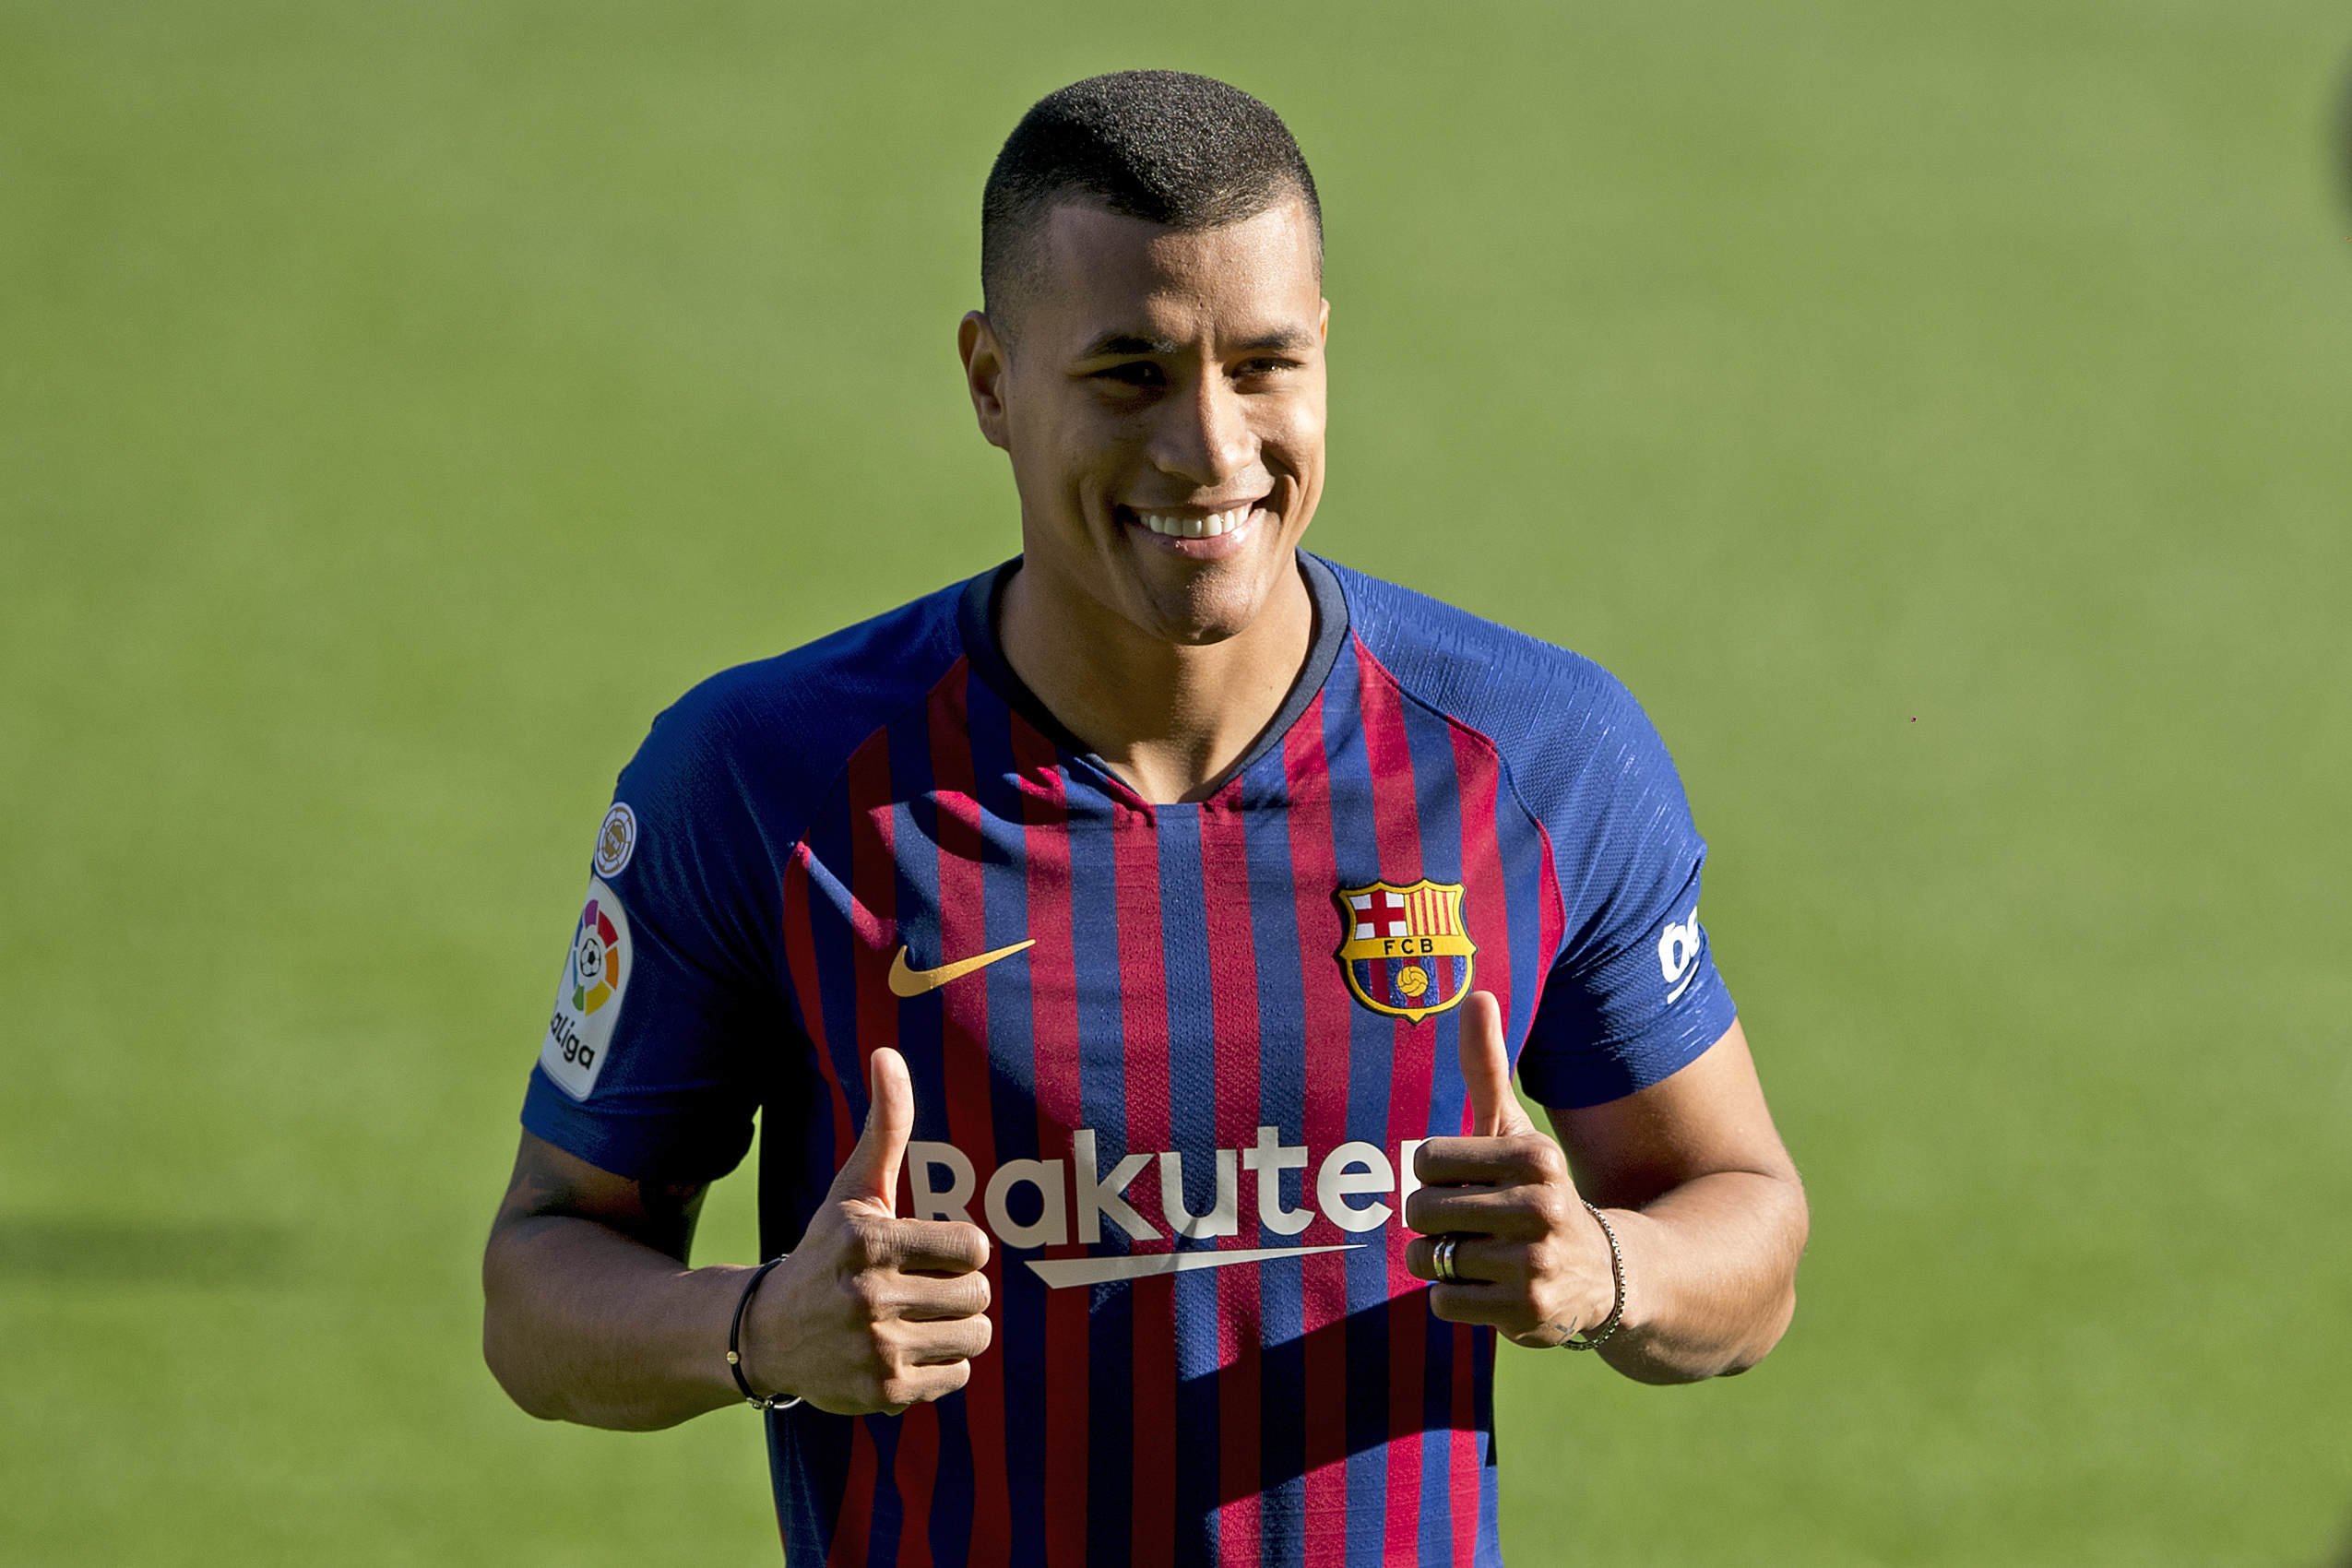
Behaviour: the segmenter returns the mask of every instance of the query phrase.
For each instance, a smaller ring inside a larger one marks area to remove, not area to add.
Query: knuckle
[[[1510,1140],[1509,1157],[1511,1164],[1526,1180],[1547,1182],[1559,1180],[1566,1174],[1564,1157],[1559,1146],[1549,1138],[1531,1134]]]
[[[851,1218],[846,1251],[854,1266],[861,1270],[873,1268],[887,1261],[891,1252],[885,1228],[890,1222],[861,1216]]]
[[[1526,1202],[1528,1208],[1548,1232],[1560,1230],[1567,1219],[1572,1206],[1557,1187],[1550,1184],[1540,1184],[1527,1188]]]

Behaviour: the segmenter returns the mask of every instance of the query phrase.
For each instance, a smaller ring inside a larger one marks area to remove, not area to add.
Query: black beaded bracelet
[[[760,1265],[751,1273],[739,1299],[731,1325],[727,1359],[731,1372],[748,1405],[765,1411],[789,1408],[801,1403],[801,1396],[786,1397],[780,1395],[759,1396],[753,1389],[743,1374],[740,1351],[740,1337],[744,1319],[754,1294],[763,1278],[790,1255],[787,1253]]]
[[[1611,1260],[1614,1298],[1610,1313],[1591,1336],[1581,1338],[1572,1335],[1560,1342],[1558,1348],[1578,1350],[1596,1350],[1613,1335],[1620,1325],[1626,1302],[1626,1280],[1621,1253],[1615,1231],[1599,1208],[1587,1202],[1584,1205],[1601,1228],[1608,1241]]]

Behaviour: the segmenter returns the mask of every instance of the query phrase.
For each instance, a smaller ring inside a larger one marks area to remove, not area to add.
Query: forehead
[[[1058,339],[1082,341],[1129,328],[1183,339],[1255,337],[1316,321],[1321,301],[1320,260],[1312,221],[1302,203],[1295,198],[1240,222],[1201,231],[1181,231],[1091,207],[1063,206],[1051,209],[1041,228],[1046,276],[1031,311],[1029,331],[1043,329]]]

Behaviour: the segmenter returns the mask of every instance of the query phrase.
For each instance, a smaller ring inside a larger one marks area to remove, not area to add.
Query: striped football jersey
[[[837,1418],[803,1406],[767,1418],[775,1497],[790,1562],[884,1564],[1498,1563],[1491,1333],[1439,1320],[1404,1264],[1414,1148],[1467,1127],[1456,1043],[1464,995],[1495,994],[1526,1091],[1554,1109],[1603,1103],[1663,1079],[1705,1051],[1734,1017],[1696,917],[1704,851],[1669,755],[1631,695],[1589,660],[1302,553],[1317,612],[1313,652],[1282,712],[1212,799],[1172,806],[1145,802],[1039,705],[997,647],[993,611],[1017,562],[777,659],[719,674],[664,713],[620,779],[522,1119],[529,1130],[612,1173],[699,1182],[734,1168],[762,1117],[761,1222],[767,1256],[792,1247],[858,1137],[871,1052],[896,1047],[910,1066],[917,1111],[898,1212],[985,1227],[994,1339],[960,1393],[897,1417]]]

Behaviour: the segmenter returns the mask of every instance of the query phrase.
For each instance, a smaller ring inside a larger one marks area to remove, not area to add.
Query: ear
[[[969,395],[982,435],[994,446],[1010,449],[1005,392],[1010,371],[1010,356],[983,312],[968,312],[959,324],[958,346]]]

